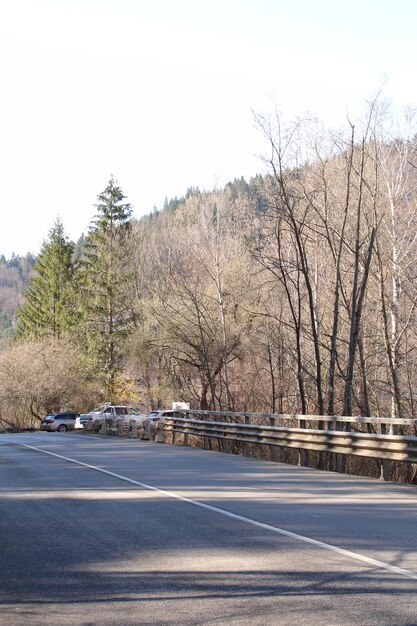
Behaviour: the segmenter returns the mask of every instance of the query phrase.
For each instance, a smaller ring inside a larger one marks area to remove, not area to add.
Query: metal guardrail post
[[[302,449],[300,449],[298,453],[298,462],[299,466],[307,466],[308,464],[307,454],[306,450]],[[306,428],[306,422],[304,419],[300,419],[299,418],[298,423],[299,428]]]
[[[391,463],[388,461],[383,459],[381,460],[380,469],[380,476],[381,480],[388,481],[391,479],[391,473],[390,468],[391,470]],[[388,429],[386,424],[381,424],[380,426],[380,430],[381,434],[386,434]]]
[[[186,431],[186,433],[184,433],[183,440],[183,444],[184,446],[188,446],[189,444],[189,435]]]
[[[269,445],[269,450],[270,460],[272,461],[276,461],[277,459],[277,446],[271,445]],[[274,427],[275,425],[275,417],[270,417],[268,420],[269,426]]]
[[[244,443],[243,446],[244,452],[244,456],[249,457],[251,456],[250,449],[250,444],[248,443]],[[249,416],[245,416],[244,419],[244,423],[248,425],[250,424],[250,418]]]
[[[346,459],[344,455],[342,454],[337,453],[336,456],[336,471],[339,473],[344,473],[345,471],[346,463]],[[336,430],[340,431],[344,431],[348,429],[345,424],[343,423],[336,423]]]
[[[176,443],[176,429],[175,431],[176,424],[175,417],[173,417],[173,427],[171,433],[172,441],[172,445],[175,445]]]
[[[336,472],[339,473],[344,473],[345,469],[345,458],[342,454],[338,453],[334,456],[336,456]]]

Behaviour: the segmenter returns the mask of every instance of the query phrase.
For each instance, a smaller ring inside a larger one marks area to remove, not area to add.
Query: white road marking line
[[[219,508],[194,500],[184,497],[178,494],[161,489],[129,478],[102,468],[92,465],[58,454],[25,444],[18,444],[18,445],[49,455],[56,457],[110,476],[131,484],[162,494],[170,498],[174,499],[211,511],[247,524],[306,543],[344,556],[387,571],[412,579],[417,580],[417,572],[401,568],[360,554],[295,533],[241,516]]]

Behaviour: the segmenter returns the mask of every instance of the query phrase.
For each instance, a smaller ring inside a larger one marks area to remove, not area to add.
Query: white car
[[[152,421],[155,422],[159,421],[160,419],[164,417],[173,415],[174,414],[179,412],[175,410],[158,410],[152,412],[147,415],[147,418]]]
[[[86,427],[91,430],[92,429],[98,432],[101,428],[102,420],[107,419],[112,419],[125,421],[128,424],[131,417],[140,415],[138,410],[134,407],[126,405],[121,405],[103,404],[87,414],[83,415],[83,421],[86,420]]]
[[[157,422],[163,417],[174,414],[179,411],[169,410],[156,410],[158,411],[153,411],[148,414],[143,414],[135,415],[131,416],[129,422],[130,426],[133,426],[135,424],[139,424],[147,420],[153,422]]]
[[[131,416],[129,423],[129,436],[133,437],[137,437],[141,439],[150,439],[156,436],[157,423],[163,418],[176,413],[174,410],[157,410],[145,415]]]

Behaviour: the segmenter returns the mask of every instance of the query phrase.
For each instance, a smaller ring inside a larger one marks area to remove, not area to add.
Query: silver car
[[[56,413],[45,416],[42,421],[40,427],[40,431],[53,432],[57,431],[60,432],[65,432],[71,430],[80,429],[84,428],[80,421],[80,413]]]

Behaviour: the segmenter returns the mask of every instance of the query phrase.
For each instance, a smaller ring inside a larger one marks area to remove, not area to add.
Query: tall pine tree
[[[130,264],[131,228],[132,209],[130,204],[125,202],[125,196],[112,176],[106,188],[99,196],[96,206],[97,212],[84,242],[84,251],[80,264],[82,317],[84,321],[83,328],[88,352],[96,364],[97,370],[103,375],[107,400],[117,401],[117,382],[123,361],[122,345],[132,328],[133,318],[132,295],[134,284],[134,274]]]
[[[34,272],[29,279],[27,288],[25,292],[25,301],[18,311],[17,337],[24,338],[39,338],[52,337],[58,339],[66,333],[71,326],[72,312],[71,285],[74,269],[72,257],[73,257],[74,244],[67,239],[61,220],[58,218],[49,232],[48,238],[43,244],[34,266]]]

